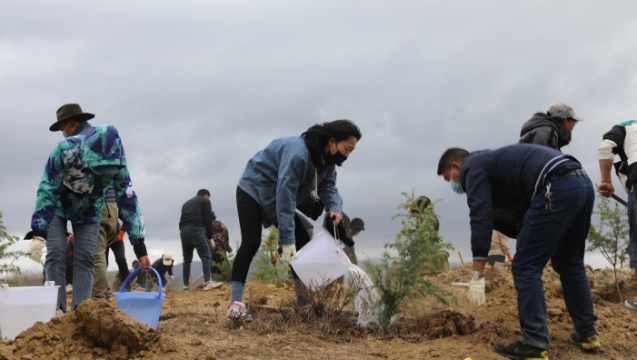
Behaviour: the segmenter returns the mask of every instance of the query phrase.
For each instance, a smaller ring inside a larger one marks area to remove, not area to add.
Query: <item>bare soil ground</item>
[[[171,292],[165,298],[158,329],[150,330],[129,318],[110,303],[86,301],[78,310],[44,324],[38,323],[11,341],[0,343],[0,359],[277,359],[464,359],[470,357],[474,360],[503,359],[490,349],[494,343],[516,341],[520,335],[516,303],[516,294],[508,266],[502,266],[502,275],[490,274],[494,279],[487,281],[487,304],[477,309],[471,308],[466,299],[467,289],[449,285],[455,280],[465,281],[469,279],[470,265],[464,265],[430,279],[458,296],[458,304],[447,307],[428,299],[417,299],[407,302],[402,308],[403,316],[388,331],[374,326],[364,329],[355,326],[355,318],[346,315],[317,320],[289,310],[294,294],[292,287],[279,288],[256,281],[247,282],[245,300],[250,303],[255,319],[252,323],[238,324],[226,321],[225,310],[229,296],[229,285],[211,291]],[[637,359],[637,312],[629,310],[619,303],[614,288],[607,285],[612,278],[610,271],[588,271],[603,348],[594,354],[584,352],[568,342],[568,336],[572,329],[572,323],[564,305],[559,278],[548,266],[544,275],[551,338],[550,359]],[[631,272],[623,270],[620,275],[623,297],[631,299],[637,297],[637,284]]]

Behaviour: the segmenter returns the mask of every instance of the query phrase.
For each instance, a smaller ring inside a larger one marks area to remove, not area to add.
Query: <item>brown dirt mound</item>
[[[426,316],[424,316],[414,320],[404,319],[395,323],[392,330],[396,332],[397,337],[410,342],[420,342],[425,340],[449,337],[456,335],[461,336],[468,335],[474,332],[476,329],[474,318],[470,316],[469,317],[455,311],[449,310],[446,310]]]
[[[54,318],[46,324],[39,322],[29,329],[20,334],[14,341],[9,341],[0,351],[0,357],[8,359],[35,359],[42,358],[57,359],[70,358],[93,359],[127,359],[151,348],[166,352],[177,351],[175,342],[164,336],[160,336],[157,332],[130,318],[110,303],[103,301],[85,300],[75,311],[64,316]]]

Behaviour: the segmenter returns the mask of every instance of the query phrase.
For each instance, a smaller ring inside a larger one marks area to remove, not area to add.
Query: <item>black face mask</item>
[[[329,164],[334,164],[338,166],[342,166],[343,162],[348,158],[339,152],[337,145],[336,150],[337,150],[335,154],[333,154],[329,153],[326,158],[326,162]]]

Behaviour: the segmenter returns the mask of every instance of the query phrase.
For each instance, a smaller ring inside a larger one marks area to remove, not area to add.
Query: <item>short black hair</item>
[[[203,196],[207,195],[210,196],[210,192],[206,189],[200,189],[199,191],[198,189],[197,196]]]
[[[461,148],[449,148],[444,152],[439,161],[437,173],[439,176],[442,175],[442,171],[443,171],[450,167],[452,162],[463,162],[467,155],[468,151]]]

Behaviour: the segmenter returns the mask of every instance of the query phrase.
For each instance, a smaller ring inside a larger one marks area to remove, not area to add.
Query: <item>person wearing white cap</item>
[[[159,274],[161,278],[163,287],[167,284],[167,282],[165,275],[167,272],[170,280],[174,279],[173,271],[172,271],[174,263],[173,258],[171,254],[163,254],[161,258],[153,262],[152,266]],[[152,290],[153,283],[147,280],[147,290]]]
[[[523,124],[520,134],[520,143],[526,143],[542,145],[550,147],[559,150],[564,146],[569,144],[571,140],[571,134],[575,126],[579,122],[584,120],[576,115],[572,107],[561,102],[550,107],[546,113],[540,112],[535,113],[531,118]]]

